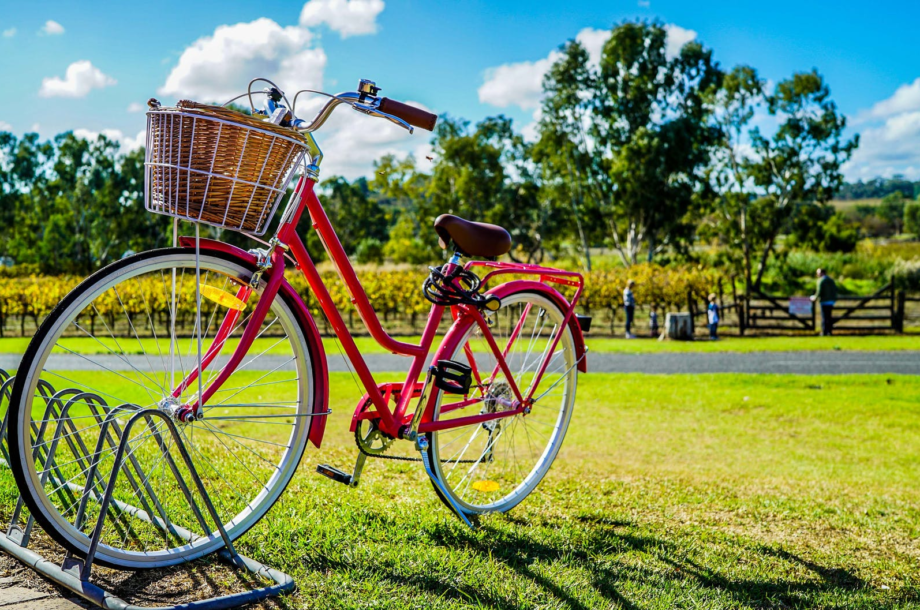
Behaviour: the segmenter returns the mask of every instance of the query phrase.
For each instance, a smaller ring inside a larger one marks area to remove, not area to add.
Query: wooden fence
[[[872,294],[861,296],[838,296],[833,312],[833,329],[860,333],[903,332],[906,302],[915,301],[920,302],[920,298],[908,298],[903,291],[897,291],[891,283]],[[813,305],[809,315],[792,313],[790,309],[790,297],[771,295],[756,291],[745,301],[742,334],[746,331],[764,332],[815,332],[817,328],[818,305]]]

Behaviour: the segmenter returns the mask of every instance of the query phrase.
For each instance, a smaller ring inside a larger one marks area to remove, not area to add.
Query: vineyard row
[[[646,308],[655,307],[661,312],[685,310],[690,295],[697,299],[703,299],[711,292],[718,292],[722,282],[716,273],[698,268],[644,264],[630,268],[585,273],[586,286],[578,307],[580,312],[596,315],[613,315],[622,305],[622,293],[628,279],[635,280],[634,294],[639,305]],[[428,269],[360,270],[358,275],[375,309],[389,328],[413,331],[423,324],[430,304],[423,296],[420,288]],[[12,332],[25,335],[28,327],[35,328],[81,279],[73,276],[32,276],[0,279],[0,336]],[[138,280],[119,288],[120,302],[112,290],[102,295],[94,303],[100,317],[122,312],[121,307],[126,307],[129,314],[163,316],[170,310],[168,292]],[[333,271],[326,271],[322,276],[339,310],[345,313],[350,326],[356,328],[357,316],[352,315],[351,297]],[[328,331],[318,303],[311,293],[302,275],[292,272],[287,279],[301,296],[323,330]],[[194,312],[192,302],[179,303],[177,318],[191,320]],[[562,290],[571,296],[573,289]]]

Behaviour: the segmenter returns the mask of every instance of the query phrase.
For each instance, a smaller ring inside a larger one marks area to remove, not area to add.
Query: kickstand
[[[455,514],[471,529],[476,529],[466,514],[455,502],[442,483],[432,470],[428,454],[429,440],[423,435],[419,435],[416,440],[416,446],[420,453],[424,468],[431,481],[439,491],[442,497],[448,504]]]

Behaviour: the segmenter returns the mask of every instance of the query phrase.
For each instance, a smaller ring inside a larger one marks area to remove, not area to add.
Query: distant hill
[[[876,178],[865,182],[861,181],[854,183],[845,183],[837,192],[836,199],[850,201],[856,200],[879,199],[898,190],[906,197],[912,199],[920,196],[920,181],[913,182],[900,175],[896,175],[891,178]]]

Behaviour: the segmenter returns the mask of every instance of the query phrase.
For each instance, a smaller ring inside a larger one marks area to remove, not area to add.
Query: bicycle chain
[[[356,427],[355,435],[356,445],[361,453],[368,457],[398,461],[423,462],[422,458],[417,458],[402,456],[395,456],[380,454],[372,454],[365,450],[358,439],[358,431]],[[460,460],[453,463],[474,463],[479,460]],[[441,459],[441,463],[447,463],[450,461]]]

